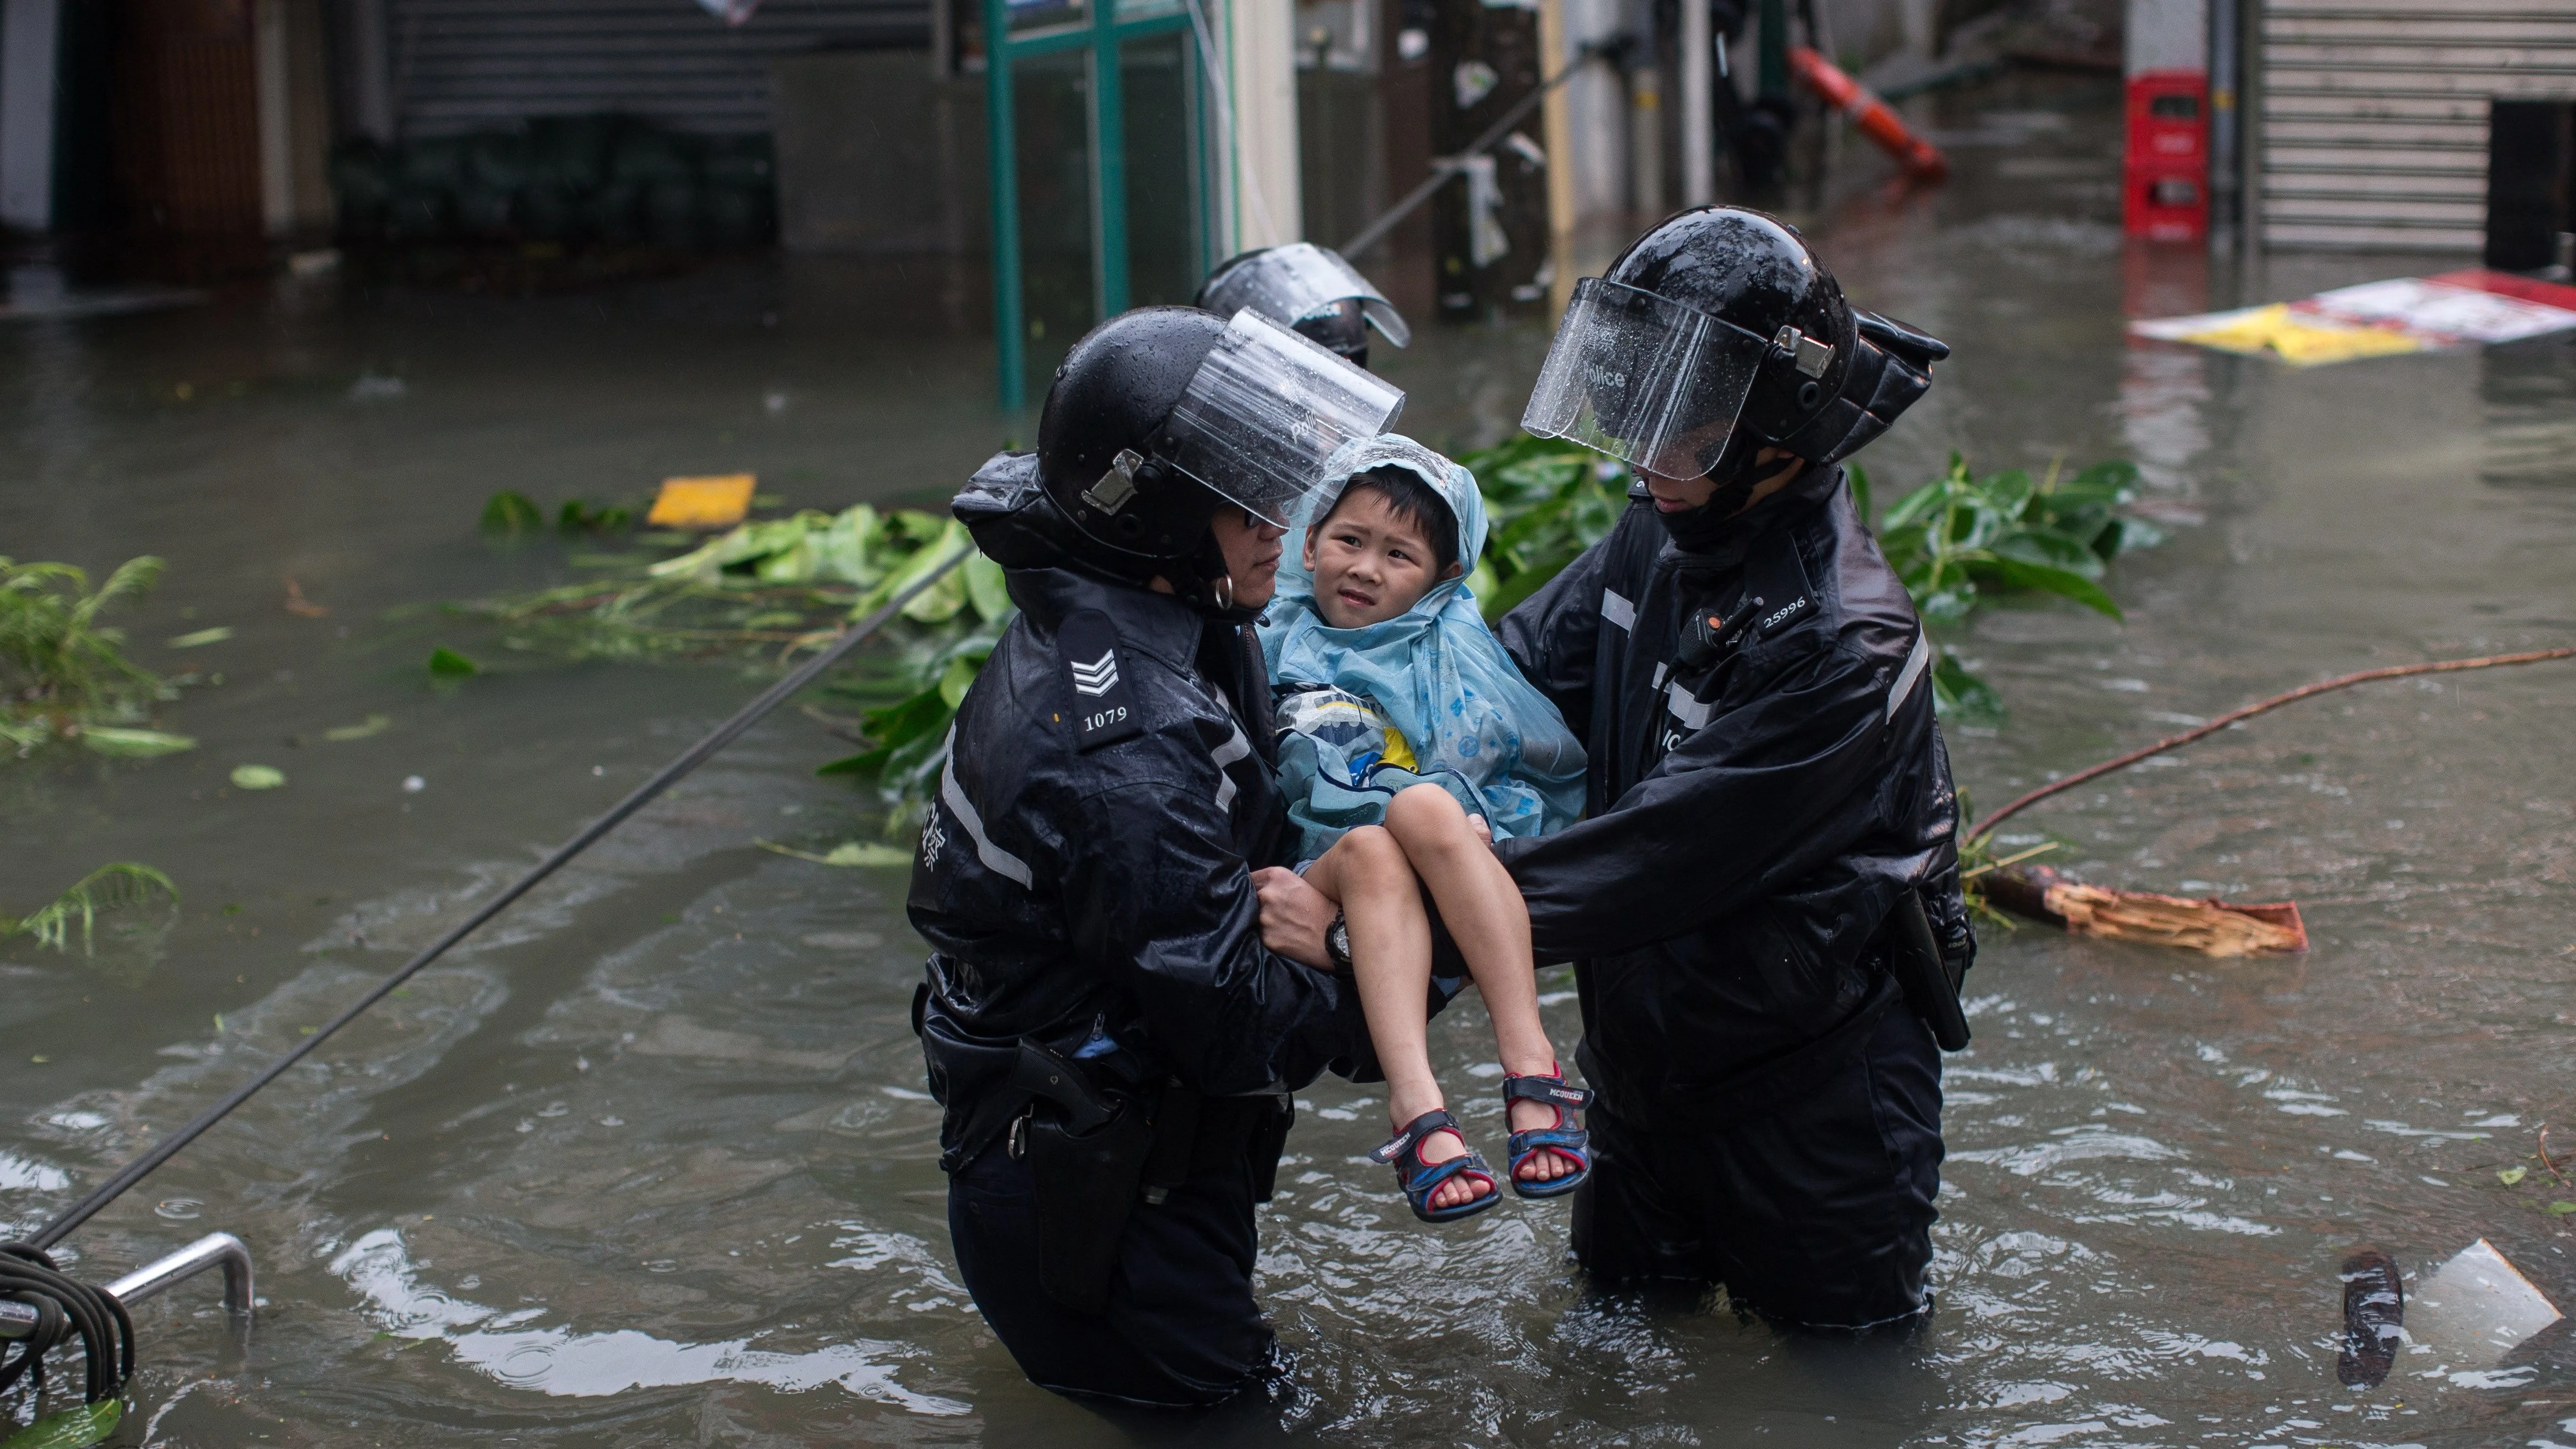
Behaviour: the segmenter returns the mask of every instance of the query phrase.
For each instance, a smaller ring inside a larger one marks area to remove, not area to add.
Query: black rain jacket
[[[1020,1038],[1089,1058],[1109,1083],[1156,1084],[1171,1076],[1212,1097],[1297,1088],[1366,1046],[1357,997],[1327,975],[1271,953],[1261,942],[1252,868],[1287,864],[1295,840],[1268,761],[1267,688],[1237,631],[1175,599],[1052,568],[1010,570],[1009,592],[1020,608],[961,704],[914,872],[907,912],[933,951],[916,1008],[931,1090],[945,1108],[942,1167],[953,1173],[981,1152],[1029,1100],[1009,1085]],[[1058,643],[1068,618],[1098,629],[1114,630],[1114,657],[1068,661]]]
[[[1731,1114],[1757,1104],[1711,1102],[1711,1089],[1741,1085],[1888,999],[1880,926],[1903,890],[1920,886],[1937,936],[1952,954],[1974,951],[1956,865],[1957,802],[1933,709],[1929,647],[1908,596],[1854,508],[1840,468],[1816,468],[1750,511],[1717,548],[1688,553],[1673,545],[1647,500],[1634,503],[1609,535],[1507,616],[1498,632],[1521,667],[1583,733],[1591,756],[1587,819],[1558,834],[1497,844],[1526,898],[1541,960],[1575,960],[1586,1036],[1578,1060],[1611,1111]]]

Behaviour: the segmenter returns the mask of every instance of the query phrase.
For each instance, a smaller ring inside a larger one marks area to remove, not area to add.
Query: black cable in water
[[[43,1388],[45,1355],[54,1347],[77,1337],[85,1360],[84,1402],[94,1404],[116,1397],[133,1371],[133,1329],[125,1308],[113,1295],[69,1278],[39,1249],[14,1243],[0,1246],[0,1305],[12,1311],[0,1330],[0,1395],[25,1380],[39,1393]]]
[[[911,583],[670,763],[525,874],[284,1055],[45,1225],[25,1246],[40,1251],[52,1246],[168,1160],[349,1023],[688,774],[810,683],[893,617],[904,606],[972,555],[965,547]]]

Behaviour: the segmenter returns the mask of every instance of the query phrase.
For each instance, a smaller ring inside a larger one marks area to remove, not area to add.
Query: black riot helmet
[[[1112,317],[1076,343],[1057,370],[1042,412],[1036,454],[1003,453],[988,461],[951,504],[986,554],[1007,568],[1068,567],[1134,586],[1162,576],[1184,597],[1222,611],[1232,609],[1225,564],[1207,528],[1218,507],[1232,506],[1282,528],[1296,521],[1305,497],[1323,482],[1326,460],[1344,441],[1383,432],[1402,408],[1402,392],[1248,309],[1228,319],[1193,307],[1147,307]]]
[[[1245,307],[1298,332],[1357,365],[1366,367],[1371,326],[1400,349],[1409,345],[1410,328],[1381,292],[1336,252],[1304,241],[1242,253],[1219,265],[1203,283],[1196,299],[1197,306],[1228,316]]]
[[[1876,437],[1930,386],[1930,364],[1949,355],[1948,345],[1903,325],[1850,307],[1836,282],[1795,229],[1759,211],[1711,206],[1675,215],[1634,242],[1601,277],[1579,282],[1522,420],[1529,431],[1578,441],[1650,472],[1681,478],[1742,473],[1759,447],[1777,446],[1818,464],[1837,462]]]

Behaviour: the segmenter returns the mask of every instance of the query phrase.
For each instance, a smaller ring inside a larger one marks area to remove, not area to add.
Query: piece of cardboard
[[[2562,1317],[2557,1307],[2482,1237],[2416,1284],[2406,1296],[2404,1328],[2411,1343],[2433,1349],[2434,1366],[2459,1371],[2493,1368],[2513,1349]]]
[[[729,528],[743,521],[749,509],[756,484],[756,475],[750,473],[666,478],[645,520],[649,527],[706,529]]]

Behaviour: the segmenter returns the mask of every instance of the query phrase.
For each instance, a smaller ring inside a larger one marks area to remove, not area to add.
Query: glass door
[[[1211,261],[1203,83],[1189,0],[983,0],[986,62],[999,401],[1008,410],[1025,406],[1031,368],[1047,368],[1094,322],[1144,302],[1187,302]]]

